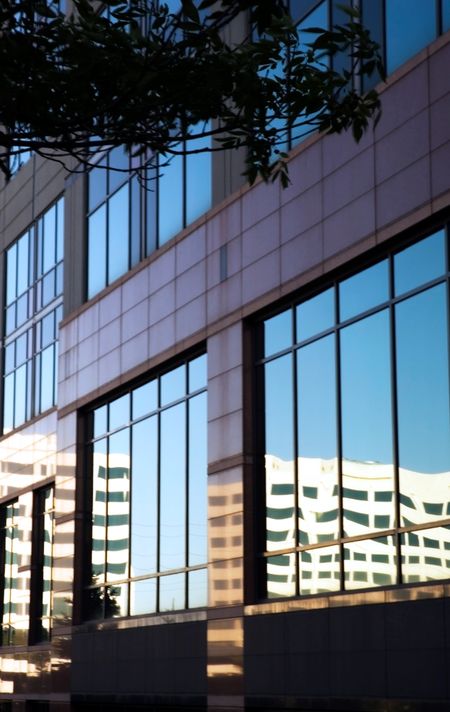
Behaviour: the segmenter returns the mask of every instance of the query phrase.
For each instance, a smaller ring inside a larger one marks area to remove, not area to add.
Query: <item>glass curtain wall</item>
[[[48,209],[31,228],[6,250],[6,292],[3,411],[3,433],[7,433],[31,418],[56,405],[58,323],[62,317],[64,219],[64,203],[61,199]]]
[[[206,500],[207,467],[206,448],[206,359],[204,355],[189,360],[93,410],[88,416],[91,426],[91,440],[87,450],[91,485],[92,526],[88,529],[90,577],[86,591],[84,614],[86,618],[106,618],[206,606],[207,519]]]
[[[266,588],[269,598],[444,579],[450,575],[450,505],[448,501],[450,474],[449,337],[449,279],[447,230],[443,229],[264,321],[263,328],[264,354],[259,363],[264,382],[265,486],[266,508]]]
[[[88,282],[87,295],[89,299],[152,252],[209,209],[212,202],[212,177],[211,154],[207,152],[184,156],[178,155],[166,160],[160,157],[154,166],[148,169],[141,179],[132,171],[139,167],[139,160],[129,156],[121,146],[104,156],[88,174]],[[207,137],[193,140],[189,146],[193,149],[209,148],[211,140]],[[199,130],[208,130],[209,122]]]

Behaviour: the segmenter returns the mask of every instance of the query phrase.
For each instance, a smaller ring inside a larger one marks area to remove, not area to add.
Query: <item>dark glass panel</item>
[[[158,406],[158,384],[157,380],[153,380],[138,388],[134,389],[132,393],[133,411],[132,419],[136,419],[140,417],[156,410]]]
[[[130,227],[130,236],[131,240],[130,255],[130,268],[140,261],[141,257],[141,240],[140,236],[141,232],[141,203],[140,205],[141,190],[138,178],[134,176],[131,182],[131,211],[130,218],[131,222]]]
[[[321,541],[336,539],[339,533],[336,410],[336,387],[335,336],[330,335],[300,349],[297,353],[297,365],[298,449],[298,528],[304,543],[312,544]],[[310,489],[314,488],[315,497],[306,496]]]
[[[450,0],[442,0],[442,31],[445,32],[450,29]]]
[[[147,180],[145,197],[146,201],[146,254],[149,255],[157,248],[156,225],[157,199],[157,190],[156,169],[152,168],[148,168],[146,181]]]
[[[105,618],[110,618],[126,616],[128,613],[128,584],[113,584],[115,585],[106,586],[104,594],[104,612]]]
[[[299,305],[296,309],[296,326],[297,330],[296,341],[300,342],[309,338],[334,326],[335,322],[334,288],[331,288],[308,300]]]
[[[105,199],[107,192],[107,182],[106,159],[104,159],[97,164],[98,167],[94,167],[88,174],[88,188],[89,186],[88,206],[89,212],[99,203]]]
[[[130,497],[130,430],[127,428],[117,432],[109,437],[107,504],[107,581],[113,581],[127,577],[128,573],[129,551],[129,519]]]
[[[131,512],[131,565],[130,576],[134,577],[155,572],[157,568],[157,535],[158,513],[158,433],[157,415],[139,422],[132,427],[132,489]]]
[[[380,586],[395,585],[397,581],[397,555],[393,537],[389,536],[368,540],[364,540],[344,545],[344,564],[345,586],[346,590],[353,590]]]
[[[169,165],[162,165],[159,170],[160,172],[158,190],[159,239],[159,245],[162,245],[182,229],[183,225],[183,156],[176,156],[171,158]],[[161,159],[163,164],[166,159]]]
[[[177,575],[162,576],[159,580],[160,591],[159,608],[160,612],[178,610],[182,609],[186,607],[186,595],[185,591],[186,581],[186,574],[175,574]]]
[[[383,261],[353,276],[339,284],[339,301],[340,321],[344,321],[364,312],[381,304],[389,299],[389,279],[388,260]]]
[[[208,583],[207,568],[188,572],[188,608],[195,608],[206,607],[208,603]]]
[[[110,283],[127,271],[129,267],[129,193],[128,184],[126,184],[109,199],[108,204],[108,283]]]
[[[41,356],[41,367],[40,390],[40,413],[52,407],[54,403],[54,370],[55,366],[54,361],[54,346],[52,345],[42,351]]]
[[[448,321],[445,285],[439,285],[400,303],[396,307],[396,333],[399,455],[401,492],[416,504],[413,516],[410,508],[401,503],[401,516],[415,522],[424,522],[440,518],[436,513],[430,517],[424,510],[424,503],[442,504],[448,499],[447,494],[450,483],[450,427],[448,341]]]
[[[42,219],[43,221],[43,253],[42,257],[43,271],[44,274],[50,270],[55,263],[56,253],[56,206],[52,206],[44,215]]]
[[[160,379],[160,390],[161,406],[165,405],[181,398],[186,394],[186,369],[185,364],[177,368],[172,370],[165,374]]]
[[[383,0],[360,0],[361,15],[362,23],[370,32],[372,39],[376,41],[380,46],[383,53],[384,51],[383,6]],[[366,91],[374,87],[380,80],[379,74],[375,73],[370,77],[363,78],[363,88]]]
[[[92,583],[100,583],[104,581],[105,573],[106,517],[107,510],[106,506],[107,488],[107,459],[106,438],[95,443],[93,447],[92,480],[92,553]],[[95,594],[92,602],[95,603]]]
[[[304,17],[307,13],[311,11],[317,3],[317,0],[290,0],[290,10],[291,16],[294,22],[299,20]]]
[[[343,485],[345,489],[361,492],[365,499],[344,498],[344,531],[347,536],[362,534],[379,528],[373,520],[372,504],[376,491],[394,491],[392,441],[390,348],[389,327],[389,311],[385,310],[341,330],[341,362]],[[394,527],[394,509],[392,503],[388,503],[382,513],[390,515]]]
[[[186,156],[186,223],[189,224],[205,212],[211,207],[212,197],[212,157],[211,153],[206,152]],[[211,137],[206,137],[192,140],[187,147],[191,150],[197,150],[211,147]],[[197,131],[208,131],[211,127],[209,121],[205,125],[201,125],[192,128],[193,134]]]
[[[351,21],[351,17],[344,9],[351,7],[351,0],[333,0],[331,4],[331,26],[344,25]],[[342,72],[351,70],[351,63],[348,50],[347,52],[338,52],[333,58],[333,69],[341,74]]]
[[[270,598],[288,597],[296,595],[296,553],[271,556],[266,559],[267,595]]]
[[[156,600],[157,578],[151,578],[130,583],[131,588],[130,593],[130,615],[141,615],[149,613],[154,613],[156,610]]]
[[[434,0],[426,2],[422,0],[386,0],[386,64],[388,73],[390,73],[432,41],[436,36],[437,27],[436,16],[436,4]]]
[[[300,595],[306,595],[337,591],[340,589],[340,551],[338,546],[329,546],[331,547],[313,549],[309,551],[304,551],[299,553],[299,577]]]
[[[88,232],[89,237],[88,256],[88,298],[91,298],[102,289],[106,286],[106,213],[105,204],[89,217]]]
[[[17,243],[7,250],[7,255],[6,259],[7,263],[7,283],[6,302],[8,305],[15,300],[16,294],[16,281],[17,259]]]
[[[185,403],[181,403],[162,412],[160,418],[160,529],[159,533],[160,541],[160,571],[186,566],[186,415],[186,408]]]
[[[188,565],[195,565],[207,562],[207,455],[206,451],[207,439],[207,397],[205,392],[189,400],[188,404],[189,410],[189,439],[188,443],[189,461],[189,503],[188,524],[189,540],[188,544],[189,558]]]
[[[399,253],[394,256],[394,268],[395,294],[400,295],[406,292],[443,275],[445,271],[445,231],[441,230],[428,238],[417,243]]]
[[[191,393],[207,386],[207,358],[205,354],[189,362],[188,366],[189,392]]]
[[[293,341],[292,324],[292,310],[289,309],[269,319],[265,320],[264,325],[264,352],[265,358],[292,346]]]
[[[423,582],[450,578],[450,527],[446,526],[419,531],[413,534],[404,534],[400,535],[401,548],[402,583],[410,583]]]
[[[266,447],[265,464],[267,550],[273,550],[288,548],[296,544],[295,529],[295,485],[293,407],[293,390],[292,355],[287,355],[265,364],[265,443]],[[290,485],[289,491],[280,493],[280,485]]]

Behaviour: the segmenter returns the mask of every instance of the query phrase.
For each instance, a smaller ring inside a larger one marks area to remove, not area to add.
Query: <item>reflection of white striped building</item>
[[[337,461],[314,458],[298,458],[299,480],[296,522],[295,510],[294,464],[271,455],[266,455],[267,551],[275,554],[268,559],[268,582],[270,596],[295,596],[296,560],[299,555],[300,594],[340,590],[341,554],[338,546],[330,543],[339,539],[339,504],[337,480]],[[392,465],[345,460],[343,464],[343,480],[342,515],[345,538],[365,537],[355,541],[346,541],[343,548],[345,589],[356,589],[397,583],[397,551],[393,534],[396,527],[396,508]],[[449,517],[450,473],[426,474],[400,468],[400,529],[437,524],[433,527],[404,532],[400,536],[402,581],[407,583],[445,579],[450,570],[450,527],[439,526],[439,521]],[[317,548],[277,555],[276,551],[285,551],[296,546],[297,529],[301,547],[313,546]],[[332,545],[316,547],[323,542]]]

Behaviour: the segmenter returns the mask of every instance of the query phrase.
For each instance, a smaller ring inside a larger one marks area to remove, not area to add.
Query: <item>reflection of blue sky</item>
[[[428,0],[386,0],[386,40],[387,72],[392,72],[406,60],[428,44],[435,38],[437,29],[436,12],[436,2]]]
[[[294,458],[293,427],[293,389],[292,366],[292,356],[289,354],[266,364],[265,371],[266,415],[266,452],[291,462]]]
[[[442,230],[427,238],[415,244],[395,255],[394,260],[395,294],[400,295],[406,292],[441,276],[445,271],[445,231]]]
[[[449,403],[449,378],[447,348],[448,341],[447,328],[446,290],[443,284],[398,304],[396,308],[397,354],[397,365],[400,463],[402,467],[419,472],[442,472],[450,470],[450,426]]]

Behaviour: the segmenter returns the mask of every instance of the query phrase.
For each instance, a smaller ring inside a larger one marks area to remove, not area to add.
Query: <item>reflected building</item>
[[[244,186],[242,155],[202,154],[176,158],[146,189],[131,171],[129,155],[120,146],[102,155],[88,171],[70,174],[41,156],[31,155],[0,188],[2,371],[0,398],[0,711],[109,712],[148,710],[321,710],[438,712],[449,709],[450,467],[449,307],[450,303],[450,79],[450,13],[445,0],[358,0],[358,8],[384,53],[389,80],[379,85],[384,114],[356,145],[349,135],[307,136],[285,130],[291,184],[283,191],[278,184]],[[288,2],[302,42],[305,30],[344,21],[341,5],[331,0]],[[339,69],[346,58],[338,56],[331,66]]]

